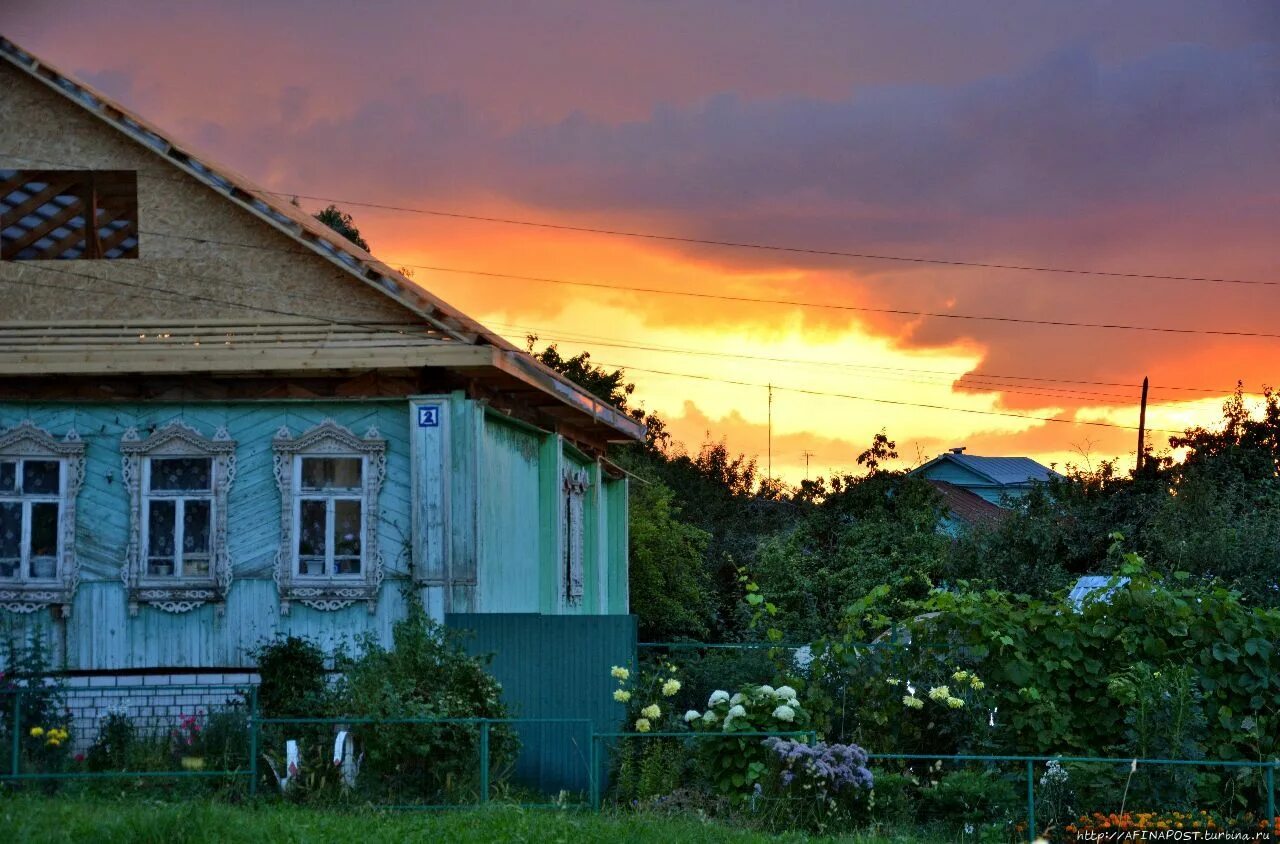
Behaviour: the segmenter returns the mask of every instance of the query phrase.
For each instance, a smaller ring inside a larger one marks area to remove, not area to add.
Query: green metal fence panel
[[[552,616],[532,614],[451,614],[446,617],[448,627],[472,631],[466,645],[472,654],[494,654],[490,670],[501,683],[513,717],[521,719],[579,719],[579,723],[549,722],[518,724],[516,730],[524,746],[513,776],[517,782],[545,793],[589,791],[592,768],[589,725],[596,733],[615,730],[625,716],[625,707],[613,701],[614,681],[608,673],[612,665],[635,665],[637,624],[634,616]]]

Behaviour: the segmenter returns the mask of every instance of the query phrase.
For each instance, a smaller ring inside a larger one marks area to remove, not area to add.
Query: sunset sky
[[[773,473],[793,482],[810,473],[847,470],[875,432],[885,428],[909,464],[959,444],[978,454],[1033,456],[1050,463],[1117,457],[1131,466],[1135,432],[1073,423],[1084,420],[1136,426],[1140,379],[1151,376],[1153,444],[1164,446],[1170,429],[1217,420],[1223,397],[1239,378],[1253,392],[1276,380],[1280,338],[1280,5],[1273,2],[662,2],[95,2],[9,0],[0,5],[0,31],[270,190],[338,200],[383,261],[413,267],[416,281],[520,344],[526,332],[628,370],[640,397],[693,450],[707,435],[766,460],[766,382],[773,382]],[[362,207],[354,201],[563,225],[834,252],[1215,279],[1194,281],[1002,270],[689,243],[479,221]],[[1202,333],[1113,330],[847,310],[861,308],[1186,329]],[[602,289],[604,285],[842,306],[824,308]],[[582,284],[496,278],[474,272],[535,277]],[[955,409],[1073,420],[1066,424]]]

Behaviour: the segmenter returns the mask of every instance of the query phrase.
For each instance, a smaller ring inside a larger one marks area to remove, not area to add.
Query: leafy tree
[[[641,638],[650,641],[667,641],[684,638],[699,640],[708,636],[712,611],[708,577],[704,562],[709,533],[681,520],[672,490],[657,480],[648,482],[641,481],[633,485],[630,503],[631,580],[630,587],[631,608],[639,616]]]
[[[368,243],[363,239],[350,214],[342,211],[332,204],[331,204],[326,208],[314,215],[316,219],[366,251],[371,251]]]

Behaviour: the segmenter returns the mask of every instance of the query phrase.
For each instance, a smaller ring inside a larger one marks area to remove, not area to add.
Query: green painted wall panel
[[[493,654],[490,672],[502,683],[504,699],[518,718],[588,719],[597,732],[617,731],[625,714],[625,707],[611,700],[616,681],[608,675],[611,665],[636,665],[636,618],[625,615],[561,616],[487,613],[448,615],[445,622],[451,627],[473,631],[466,644],[472,654]],[[585,791],[588,786],[589,735],[586,725],[547,724],[525,726],[520,731],[523,747],[514,772],[518,780],[552,794],[558,790]]]
[[[479,595],[476,609],[483,612],[530,613],[539,611],[539,534],[543,514],[539,491],[539,464],[540,436],[489,414],[484,421],[484,434],[479,462],[480,483],[479,524]]]

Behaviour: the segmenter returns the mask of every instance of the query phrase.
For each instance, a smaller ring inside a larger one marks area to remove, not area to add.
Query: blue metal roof
[[[949,452],[941,456],[942,459],[948,459],[965,468],[984,476],[1001,485],[1010,485],[1025,484],[1035,481],[1044,482],[1061,476],[1056,472],[1028,457],[988,457]]]
[[[1085,601],[1090,599],[1109,603],[1110,596],[1118,589],[1129,583],[1129,577],[1118,577],[1112,585],[1112,576],[1105,576],[1085,575],[1080,577],[1068,595],[1068,601],[1073,604],[1077,611],[1083,608]]]

